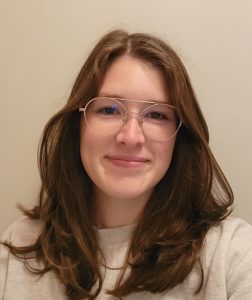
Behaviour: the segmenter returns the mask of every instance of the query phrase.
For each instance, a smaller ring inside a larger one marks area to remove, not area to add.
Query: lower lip
[[[144,166],[146,163],[146,161],[128,161],[117,159],[108,158],[110,162],[117,166],[128,168],[138,168]]]

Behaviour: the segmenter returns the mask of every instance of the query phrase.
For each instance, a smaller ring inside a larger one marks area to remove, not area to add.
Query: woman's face
[[[148,200],[152,191],[155,186],[162,178],[168,169],[171,161],[175,142],[175,137],[167,142],[160,142],[151,140],[144,135],[137,119],[133,117],[127,121],[119,132],[113,135],[105,136],[100,135],[93,132],[87,127],[83,118],[81,122],[80,148],[81,158],[84,168],[94,184],[96,195],[120,199],[143,199]],[[142,60],[125,55],[115,60],[111,65],[105,75],[104,81],[98,96],[116,97],[125,99],[146,100],[170,104],[169,95],[162,72],[156,67]],[[138,110],[138,107],[134,107],[133,111]]]

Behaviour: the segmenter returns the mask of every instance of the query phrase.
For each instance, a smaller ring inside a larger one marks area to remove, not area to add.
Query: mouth
[[[145,165],[149,162],[149,160],[145,158],[141,157],[133,156],[115,155],[107,155],[106,158],[113,164],[117,166],[129,168],[136,168],[141,167]]]

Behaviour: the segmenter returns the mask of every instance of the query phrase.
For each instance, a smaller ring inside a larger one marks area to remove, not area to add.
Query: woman
[[[195,97],[188,75],[180,59],[170,47],[156,37],[144,34],[130,34],[117,30],[107,34],[98,42],[79,73],[68,101],[64,108],[51,118],[44,130],[39,152],[39,164],[42,183],[39,204],[32,210],[23,210],[26,216],[18,220],[5,233],[1,250],[0,292],[3,299],[209,299],[252,299],[252,227],[241,220],[229,218],[233,197],[231,189],[209,148],[207,126]]]

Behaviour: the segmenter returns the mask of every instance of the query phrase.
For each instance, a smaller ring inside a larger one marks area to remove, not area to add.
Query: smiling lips
[[[109,155],[105,157],[108,158],[110,162],[117,166],[131,168],[135,168],[140,167],[146,164],[149,160],[148,160],[144,158],[133,156],[115,155]]]

